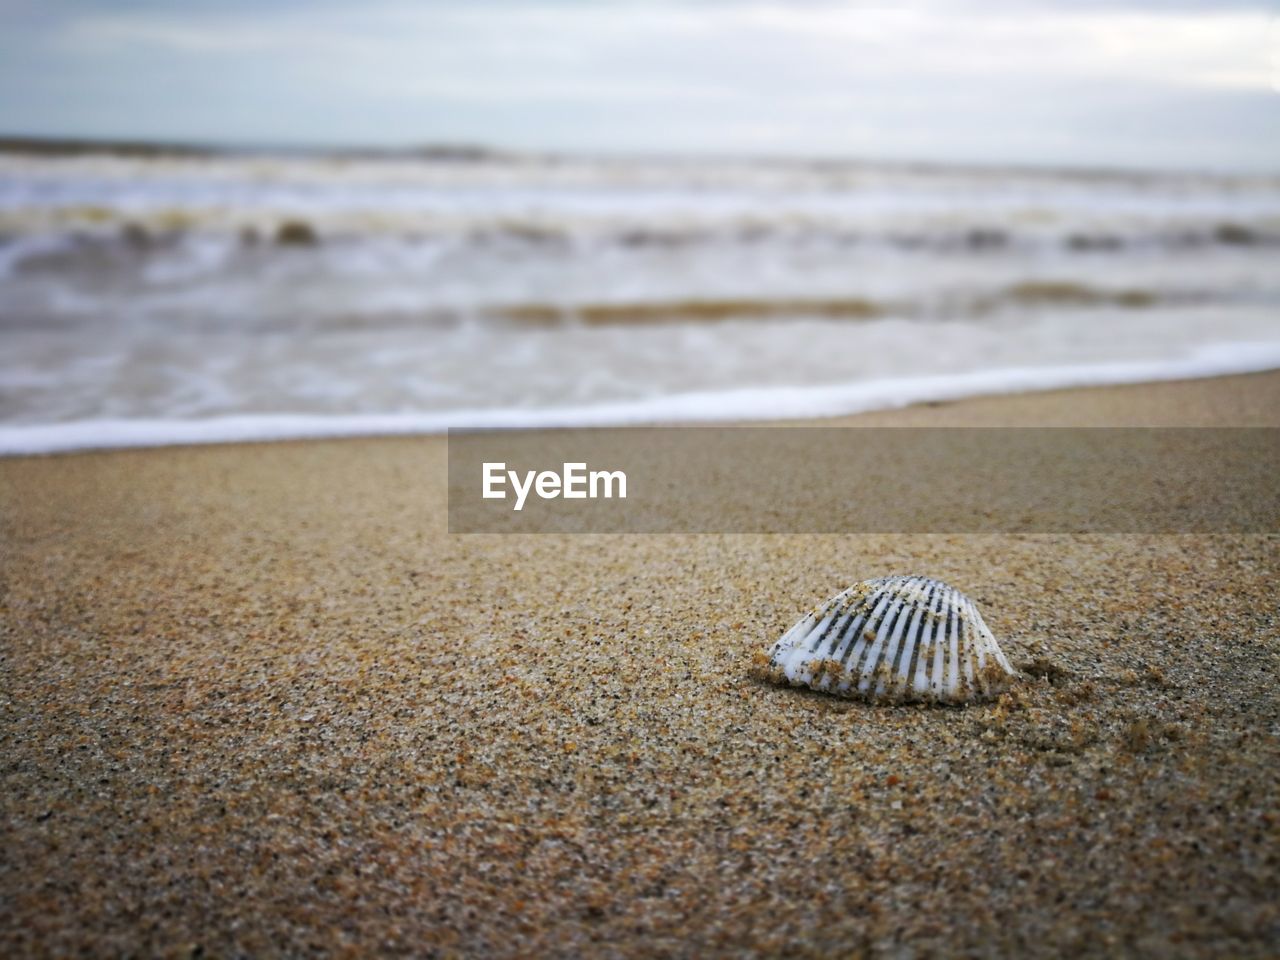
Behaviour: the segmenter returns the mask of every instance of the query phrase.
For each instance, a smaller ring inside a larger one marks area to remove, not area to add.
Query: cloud
[[[1280,66],[1266,12],[1246,5],[1132,2],[1119,6],[1060,0],[941,0],[912,4],[712,0],[654,3],[541,0],[476,4],[436,2],[192,2],[180,8],[152,0],[107,4],[78,0],[51,17],[48,6],[11,2],[2,11],[8,40],[0,40],[0,82],[18,83],[23,95],[0,102],[0,126],[117,135],[188,136],[203,129],[200,139],[369,140],[392,143],[459,138],[525,147],[907,154],[1094,162],[1141,162],[1141,148],[1129,134],[1136,120],[1163,146],[1158,163],[1175,141],[1188,162],[1260,164],[1278,151],[1270,90]],[[1201,144],[1186,117],[1208,121],[1207,101],[1240,128],[1212,124],[1226,144]]]

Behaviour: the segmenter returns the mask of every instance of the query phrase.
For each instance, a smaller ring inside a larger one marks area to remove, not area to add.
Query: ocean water
[[[869,164],[428,154],[421,156],[110,155],[80,152],[59,157],[0,152],[0,452],[305,436],[433,431],[454,427],[685,422],[827,415],[986,393],[1219,374],[1280,367],[1280,177],[1006,170]]]

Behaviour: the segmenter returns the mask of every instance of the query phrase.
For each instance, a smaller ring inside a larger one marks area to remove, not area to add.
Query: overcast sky
[[[70,0],[0,0],[0,133],[270,144],[377,144],[468,143],[510,148],[889,158],[1110,165],[1280,169],[1280,25],[1268,4],[1135,1],[1119,5],[1077,0],[934,0],[922,3],[749,2],[742,0],[630,3],[617,0],[368,0],[340,3],[329,0]]]

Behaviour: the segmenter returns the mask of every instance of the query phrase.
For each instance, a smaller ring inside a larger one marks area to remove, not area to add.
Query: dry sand
[[[421,438],[136,451],[0,461],[0,673],[0,955],[265,955],[281,953],[525,955],[1275,955],[1280,949],[1280,631],[1277,536],[447,536],[443,439]],[[750,659],[810,606],[859,578],[909,571],[939,576],[972,593],[1015,664],[1036,663],[1020,690],[995,704],[964,708],[874,707],[750,680]],[[973,401],[858,418],[857,423],[1278,423],[1280,373],[1230,379]]]

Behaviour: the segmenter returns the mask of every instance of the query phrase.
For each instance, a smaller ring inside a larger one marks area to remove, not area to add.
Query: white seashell
[[[1007,687],[1015,673],[971,599],[941,581],[919,576],[891,576],[862,582],[837,595],[799,621],[779,639],[770,652],[757,654],[758,672],[775,681],[872,701],[961,703],[993,697]]]

